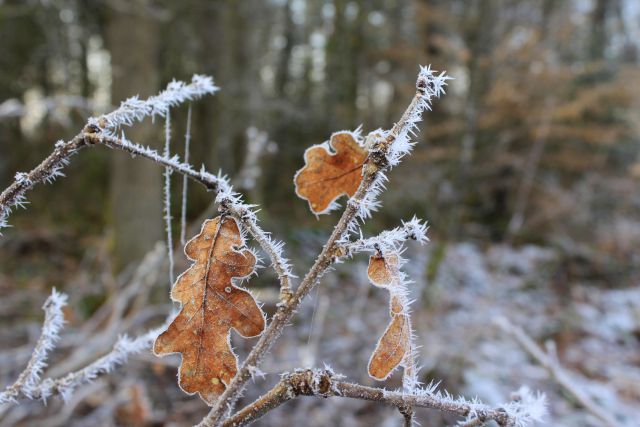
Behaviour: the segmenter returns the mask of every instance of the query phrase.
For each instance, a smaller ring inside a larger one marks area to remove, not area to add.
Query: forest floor
[[[521,329],[542,347],[550,349],[574,385],[591,397],[602,410],[612,415],[622,427],[640,418],[640,282],[629,279],[611,287],[601,281],[586,281],[577,273],[585,263],[560,254],[557,248],[456,243],[439,246],[433,243],[422,247],[414,245],[406,252],[406,271],[412,279],[413,319],[418,338],[422,382],[440,381],[440,388],[469,397],[477,396],[491,405],[504,401],[523,384],[547,394],[550,414],[544,425],[597,426],[603,423],[584,410],[574,397],[549,376],[549,372],[529,355],[520,343],[499,327],[500,318]],[[83,253],[61,236],[33,232],[0,241],[0,275],[0,384],[10,384],[25,365],[38,334],[42,319],[41,306],[53,286],[71,295],[61,347],[55,352],[49,372],[57,375],[107,351],[120,333],[136,334],[156,325],[168,310],[165,254],[160,245],[151,254],[140,279],[140,266],[113,278],[103,239],[85,240]],[[240,404],[249,402],[278,380],[278,373],[304,367],[330,367],[354,381],[374,385],[365,372],[369,357],[388,320],[387,295],[367,283],[365,258],[356,258],[326,275],[321,286],[313,293],[264,365],[265,378],[256,378]],[[203,401],[180,392],[175,381],[177,357],[159,359],[148,353],[133,357],[123,368],[80,389],[65,407],[55,396],[48,403],[28,402],[0,409],[0,426],[151,425],[155,426],[188,425],[199,420],[207,411]],[[256,424],[266,426],[299,425],[314,426],[397,426],[400,417],[396,410],[365,402],[336,399],[301,398],[276,410]],[[277,295],[269,268],[248,284],[270,312]],[[453,425],[455,420],[434,411],[418,410],[421,426]],[[112,305],[124,304],[116,298],[135,286],[119,318],[114,321]],[[242,359],[253,342],[234,335],[232,339]],[[391,389],[400,387],[399,375],[392,376],[385,385]],[[101,338],[78,341],[82,335]]]

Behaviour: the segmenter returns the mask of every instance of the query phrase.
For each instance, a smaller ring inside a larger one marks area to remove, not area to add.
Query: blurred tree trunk
[[[331,115],[331,124],[334,129],[344,128],[351,129],[356,127],[357,100],[359,76],[359,62],[364,53],[363,28],[365,19],[362,1],[348,3],[344,0],[334,0],[335,10],[333,20],[333,30],[329,38],[326,54],[327,58],[327,82],[328,86],[327,109]],[[355,10],[355,16],[351,15]]]
[[[462,232],[460,225],[465,215],[464,209],[467,192],[466,186],[470,176],[478,141],[478,110],[481,106],[483,95],[489,89],[492,71],[490,67],[491,61],[488,60],[494,46],[495,30],[498,19],[498,3],[494,0],[474,2],[465,12],[470,14],[463,36],[469,51],[468,77],[469,83],[464,115],[465,129],[463,135],[455,187],[456,195],[456,201],[453,208],[453,213],[450,217],[448,229],[449,236],[458,239]]]
[[[275,81],[276,96],[281,99],[285,97],[285,90],[288,82],[290,61],[294,42],[294,24],[292,18],[292,14],[290,2],[291,1],[287,0],[283,6],[283,29],[284,45],[281,50],[278,58]]]
[[[525,216],[529,203],[529,199],[534,189],[534,184],[549,135],[557,100],[555,94],[552,92],[545,95],[543,103],[544,107],[540,116],[536,121],[537,125],[537,136],[533,136],[536,132],[531,132],[533,140],[532,146],[523,164],[522,176],[515,195],[515,201],[512,215],[507,227],[505,238],[508,242],[524,226]],[[541,44],[544,51],[544,65],[546,71],[556,66],[555,53],[553,49],[553,42],[551,35],[550,23],[557,4],[555,0],[545,0],[542,5],[542,19],[540,27],[541,33]]]
[[[596,0],[594,8],[591,18],[592,22],[592,29],[589,50],[589,56],[591,60],[595,61],[604,59],[604,53],[607,42],[606,36],[607,36],[605,27],[609,0]]]
[[[211,32],[218,35],[219,40],[212,40],[213,43],[220,43],[216,67],[217,71],[216,80],[222,89],[215,97],[219,125],[216,130],[216,147],[213,154],[214,168],[219,168],[231,175],[235,174],[244,157],[245,130],[253,123],[259,104],[259,76],[258,57],[263,54],[265,47],[263,40],[256,40],[262,28],[261,17],[266,11],[263,3],[255,0],[247,0],[240,2],[227,0],[217,7],[220,29]]]
[[[119,271],[129,263],[139,258],[149,250],[155,242],[162,238],[162,168],[151,162],[143,160],[132,160],[129,156],[114,152],[112,160],[110,201],[114,243],[114,267]],[[116,105],[128,97],[138,94],[143,98],[158,92],[158,65],[156,60],[158,51],[157,25],[154,21],[149,0],[135,0],[126,3],[120,2],[115,3],[108,16],[107,33],[107,42],[111,53],[112,73],[112,102]],[[127,135],[131,140],[145,144],[156,145],[160,133],[150,121],[146,121],[127,130]]]

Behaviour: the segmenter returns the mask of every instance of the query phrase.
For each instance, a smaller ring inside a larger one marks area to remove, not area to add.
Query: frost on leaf
[[[353,132],[337,132],[332,135],[329,142],[313,146],[307,149],[304,156],[305,166],[298,171],[294,179],[296,187],[296,194],[309,202],[310,209],[316,214],[322,214],[330,211],[335,200],[343,195],[353,196],[362,181],[362,167],[368,153],[359,143]],[[331,152],[331,148],[336,152]]]
[[[391,320],[384,333],[380,339],[370,359],[368,369],[369,375],[378,380],[384,380],[400,365],[405,366],[405,375],[413,375],[413,364],[411,347],[412,329],[403,282],[399,269],[399,257],[395,254],[371,256],[368,269],[368,276],[373,285],[385,288],[390,292],[390,310]]]
[[[172,290],[171,298],[182,304],[180,312],[170,325],[155,341],[154,352],[158,355],[181,353],[182,361],[179,372],[179,386],[187,393],[199,393],[203,400],[211,405],[237,373],[237,358],[230,344],[230,329],[234,328],[242,337],[253,337],[261,334],[265,326],[265,315],[249,292],[235,285],[234,282],[253,273],[256,259],[251,251],[243,248],[244,244],[237,222],[232,217],[219,217],[204,222],[200,233],[185,245],[185,253],[190,260],[194,261],[193,265],[178,278]]]

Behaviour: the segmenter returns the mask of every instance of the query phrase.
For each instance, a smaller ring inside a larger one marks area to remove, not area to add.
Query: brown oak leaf
[[[265,314],[248,291],[234,285],[234,281],[253,274],[256,258],[250,250],[242,249],[244,242],[235,219],[228,217],[219,217],[204,222],[200,233],[185,245],[185,255],[195,263],[177,279],[170,297],[182,305],[178,315],[163,333],[155,340],[154,351],[157,355],[181,353],[182,361],[179,370],[179,386],[189,394],[197,393],[211,406],[237,373],[237,358],[230,344],[230,329],[235,329],[242,337],[253,337],[261,334],[265,326]]]
[[[388,289],[390,293],[390,310],[391,320],[375,349],[369,362],[368,369],[369,375],[378,380],[385,380],[399,365],[406,365],[406,368],[412,369],[413,362],[408,360],[412,357],[411,350],[412,327],[407,308],[408,303],[404,294],[402,287],[398,265],[399,259],[397,255],[392,254],[384,256],[376,255],[369,258],[368,276],[372,284]]]
[[[332,135],[329,142],[312,146],[307,149],[304,154],[305,166],[297,172],[294,179],[297,195],[301,198],[307,200],[313,213],[318,214],[327,213],[336,199],[343,195],[353,196],[362,181],[362,167],[367,155],[366,150],[360,146],[353,132],[337,132]]]

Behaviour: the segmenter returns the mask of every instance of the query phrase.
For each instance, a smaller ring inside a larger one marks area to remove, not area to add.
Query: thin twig
[[[229,214],[239,220],[244,227],[267,254],[278,277],[280,282],[280,295],[279,299],[281,303],[285,303],[292,297],[291,278],[294,277],[291,271],[291,267],[288,260],[282,256],[282,251],[283,243],[272,239],[269,234],[263,230],[257,225],[254,214],[247,205],[232,203],[227,199],[223,199],[221,202],[220,210]]]
[[[87,126],[83,132],[67,142],[59,142],[53,152],[39,165],[26,175],[25,179],[17,180],[0,194],[0,222],[2,218],[1,214],[4,208],[8,209],[18,203],[35,184],[47,181],[54,173],[58,173],[61,168],[68,163],[68,158],[86,146],[104,145],[110,148],[127,152],[132,155],[142,157],[151,160],[201,184],[207,189],[216,193],[223,191],[228,191],[230,186],[224,177],[214,175],[203,169],[197,171],[189,164],[180,161],[175,157],[162,156],[154,150],[134,143],[124,138],[119,138],[102,134],[96,127]],[[269,256],[281,282],[281,288],[286,296],[286,290],[291,289],[290,282],[291,273],[287,260],[281,255],[282,249],[281,244],[275,241],[263,230],[257,225],[254,215],[246,215],[250,211],[249,206],[236,202],[228,205],[230,213],[240,220],[252,236]]]
[[[268,412],[299,396],[338,397],[372,401],[388,404],[398,408],[419,407],[436,409],[463,417],[467,417],[473,414],[474,419],[481,419],[485,422],[493,420],[502,426],[506,426],[515,421],[503,408],[491,408],[485,405],[457,401],[448,397],[429,392],[412,394],[390,391],[342,381],[341,377],[328,370],[314,370],[306,369],[283,375],[282,379],[267,393],[220,424],[224,427],[238,427],[250,424],[260,418]]]
[[[404,423],[404,427],[412,427],[414,424],[415,419],[414,418],[414,410],[412,406],[408,405],[405,407],[399,407],[398,409],[401,414],[403,417]]]
[[[45,317],[41,334],[25,370],[20,374],[15,382],[0,393],[0,404],[12,402],[16,402],[19,396],[22,394],[30,398],[36,393],[35,388],[40,381],[40,376],[45,367],[48,354],[54,347],[55,342],[59,339],[59,333],[64,322],[64,315],[62,309],[66,305],[67,295],[58,293],[54,287],[50,296],[43,306],[45,313]]]
[[[608,427],[615,427],[619,425],[614,416],[608,412],[598,404],[585,392],[583,388],[573,382],[570,375],[561,365],[555,356],[546,352],[522,329],[514,325],[505,318],[501,317],[496,320],[496,324],[505,332],[514,338],[517,343],[537,362],[548,371],[549,375],[553,379],[564,389],[578,401],[586,410],[604,423]]]
[[[186,245],[186,220],[187,202],[188,180],[187,176],[183,176],[181,210],[181,226],[180,241],[182,245]],[[188,164],[189,162],[190,150],[191,132],[192,110],[192,105],[189,104],[187,116],[187,121],[185,135],[184,162]]]
[[[288,261],[282,254],[284,244],[271,238],[271,236],[258,225],[256,216],[250,205],[246,205],[238,194],[233,192],[227,178],[220,176],[215,176],[202,169],[197,173],[190,164],[180,162],[175,156],[171,158],[159,155],[156,151],[124,139],[107,136],[93,132],[85,134],[85,139],[92,144],[102,144],[114,149],[125,151],[135,156],[140,156],[161,164],[201,184],[206,188],[222,196],[219,199],[221,210],[237,218],[256,241],[267,254],[280,281],[281,287],[281,295],[291,295],[291,287],[290,280],[293,275]]]
[[[167,238],[167,248],[169,264],[169,283],[171,288],[174,281],[174,261],[173,248],[172,227],[171,204],[171,179],[172,169],[168,167],[165,167],[164,176],[164,203],[165,223]],[[163,154],[165,158],[170,158],[171,126],[171,114],[168,109],[165,115],[165,142]]]
[[[406,241],[413,240],[423,244],[429,240],[426,234],[428,229],[426,223],[414,216],[410,221],[402,221],[402,226],[390,230],[386,230],[373,237],[366,238],[362,237],[354,241],[342,241],[336,251],[336,256],[347,257],[363,252],[376,253],[380,251],[384,253],[397,252]]]
[[[152,160],[201,184],[206,188],[217,193],[231,193],[231,188],[225,177],[215,176],[202,169],[197,173],[190,164],[180,162],[175,156],[171,158],[159,155],[156,151],[124,139],[107,136],[91,131],[83,135],[84,139],[91,145],[99,144]],[[291,274],[288,260],[282,256],[282,244],[272,239],[269,234],[260,228],[250,206],[243,203],[239,196],[234,193],[234,201],[224,197],[220,203],[227,212],[237,218],[268,255],[281,283],[281,288],[285,296],[291,288],[290,282]]]
[[[26,202],[25,193],[33,188],[35,184],[45,182],[50,183],[58,177],[63,175],[61,171],[68,163],[70,157],[86,144],[84,138],[86,133],[98,133],[104,136],[115,137],[115,133],[123,126],[129,126],[148,117],[165,116],[171,108],[184,102],[194,100],[206,95],[215,93],[218,89],[214,84],[211,77],[199,75],[193,75],[191,83],[172,81],[163,92],[142,101],[136,96],[128,99],[121,103],[120,107],[109,113],[96,118],[90,118],[87,125],[81,133],[68,142],[60,141],[56,142],[54,152],[29,173],[16,172],[14,182],[0,194],[0,229],[7,226],[7,221],[12,209],[23,206]]]
[[[99,376],[106,373],[112,372],[115,367],[124,364],[130,355],[139,353],[150,348],[157,335],[165,328],[163,327],[151,330],[133,339],[128,338],[126,335],[119,338],[112,348],[108,353],[86,366],[78,370],[56,379],[48,378],[33,386],[28,394],[21,392],[21,396],[16,396],[11,402],[16,402],[21,399],[40,399],[45,400],[51,396],[58,394],[66,401],[70,398],[78,386],[93,381]]]
[[[56,143],[54,151],[35,168],[28,173],[16,173],[15,181],[0,194],[0,229],[6,225],[6,221],[12,209],[16,207],[21,207],[26,201],[25,196],[26,192],[32,189],[37,183],[50,182],[62,174],[61,170],[68,164],[69,158],[85,145],[82,132],[67,143],[60,141]]]

